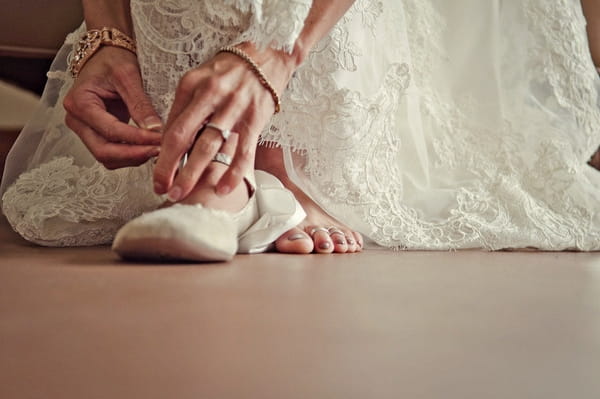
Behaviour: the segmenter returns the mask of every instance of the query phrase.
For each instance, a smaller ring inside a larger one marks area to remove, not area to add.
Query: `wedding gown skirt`
[[[600,83],[587,47],[585,24],[579,0],[388,0],[380,1],[358,0],[349,12],[312,51],[282,97],[283,108],[262,133],[261,144],[282,146],[289,176],[329,213],[382,246],[413,249],[522,248],[600,250],[600,173],[586,164],[600,143]],[[53,65],[40,110],[21,135],[8,160],[2,184],[3,210],[14,228],[27,239],[47,245],[87,245],[110,241],[119,227],[133,217],[156,206],[161,200],[151,192],[151,164],[109,172],[97,163],[75,135],[63,125],[62,99],[73,81],[65,72],[67,57],[83,28],[67,38]],[[143,82],[159,113],[166,118],[179,77],[213,55],[219,47],[245,40],[290,50],[310,9],[310,0],[282,1],[223,0],[185,1],[131,0]]]

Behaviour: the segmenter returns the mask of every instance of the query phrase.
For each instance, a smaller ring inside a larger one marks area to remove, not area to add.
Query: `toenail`
[[[322,242],[319,246],[320,249],[329,249],[331,245],[329,242]]]
[[[347,239],[347,243],[350,245],[354,245],[355,243],[356,242],[352,239]]]
[[[304,239],[309,238],[306,235],[299,233],[292,235],[288,237],[289,242],[290,241],[294,241],[302,239]]]
[[[346,243],[343,239],[338,239],[337,241],[336,239],[336,244],[341,245],[347,244]]]

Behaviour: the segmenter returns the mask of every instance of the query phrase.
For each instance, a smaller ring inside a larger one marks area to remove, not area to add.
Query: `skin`
[[[593,61],[596,67],[600,67],[600,3],[596,0],[581,0],[583,9],[587,22],[587,28],[588,40]],[[600,150],[594,154],[590,160],[590,165],[600,170]]]
[[[156,194],[166,194],[171,202],[199,203],[233,211],[241,209],[248,199],[248,193],[242,181],[244,175],[254,167],[259,134],[274,113],[274,100],[245,61],[233,54],[222,53],[186,73],[181,79],[166,124],[162,123],[143,89],[139,67],[135,54],[121,48],[104,46],[86,63],[64,101],[67,125],[78,135],[98,161],[110,169],[139,165],[158,155],[153,177]],[[250,56],[262,70],[278,93],[283,92],[296,68],[301,64],[312,47],[325,35],[350,7],[354,0],[314,0],[302,32],[291,53],[268,48],[260,50],[250,42],[236,45]],[[283,235],[277,246],[281,252],[305,253],[312,251],[323,253],[358,251],[362,249],[362,237],[328,216],[289,181],[290,187],[309,214],[307,223]],[[82,0],[87,28],[116,27],[128,35],[133,36],[128,0]],[[206,127],[201,135],[196,136],[209,119],[211,123],[237,132],[234,144],[223,145],[223,140],[216,129]],[[230,153],[234,158],[229,168],[210,161],[218,151]],[[308,235],[315,227],[340,226],[344,234],[317,231],[312,238]],[[285,175],[283,165],[279,160],[266,169],[282,179]],[[180,160],[188,152],[188,161],[183,168],[179,169]],[[282,156],[264,150],[263,157]],[[138,127],[127,124],[130,117]]]

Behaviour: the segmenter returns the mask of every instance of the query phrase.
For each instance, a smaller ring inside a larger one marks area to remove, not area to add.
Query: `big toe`
[[[276,240],[275,245],[277,250],[282,253],[286,253],[307,254],[312,253],[314,246],[313,241],[308,234],[299,228],[294,228],[289,230]]]

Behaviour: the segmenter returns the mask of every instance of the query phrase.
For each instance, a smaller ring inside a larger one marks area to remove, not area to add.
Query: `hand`
[[[63,105],[67,112],[65,122],[80,138],[97,160],[109,169],[140,165],[150,158],[158,155],[160,148],[162,123],[143,89],[139,67],[136,56],[127,50],[116,47],[105,46],[92,56],[82,69],[78,77],[64,100]],[[140,127],[131,126],[127,123],[131,117]]]
[[[239,134],[239,140],[232,163],[217,185],[217,194],[224,195],[228,193],[240,183],[246,171],[253,167],[257,142],[260,133],[274,112],[274,102],[268,90],[263,87],[253,72],[244,60],[235,55],[227,53],[219,53],[213,59],[186,73],[180,81],[164,133],[160,156],[154,170],[155,191],[159,194],[168,193],[170,201],[176,201],[186,197],[192,190],[223,143],[223,139],[217,129],[204,127],[208,122],[223,129],[228,129]],[[284,53],[269,49],[259,54],[250,43],[240,47],[251,56],[269,78],[277,91],[281,93],[287,84],[295,67],[293,60]],[[177,173],[177,169],[182,156],[189,152],[187,164]]]

